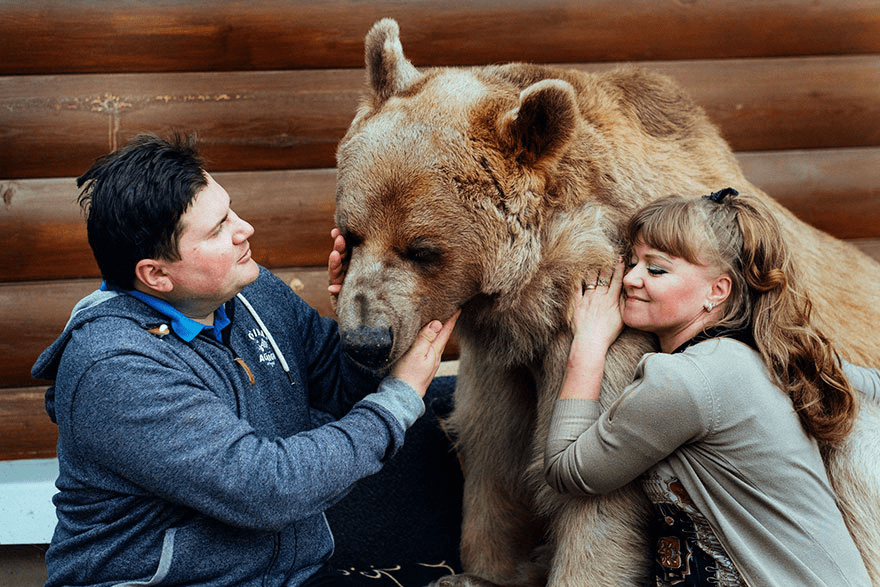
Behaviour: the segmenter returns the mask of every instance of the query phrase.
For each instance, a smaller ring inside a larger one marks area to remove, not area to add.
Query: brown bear
[[[621,586],[642,584],[649,560],[645,529],[646,501],[636,484],[602,498],[561,496],[543,481],[542,462],[550,412],[562,380],[570,342],[569,303],[574,284],[612,264],[618,253],[620,225],[634,209],[652,198],[674,193],[698,196],[728,186],[760,195],[743,175],[730,149],[703,111],[669,78],[631,67],[596,74],[527,64],[418,70],[404,57],[396,22],[388,19],[376,23],[365,39],[368,92],[339,147],[336,221],[350,245],[346,277],[337,305],[343,345],[366,366],[383,367],[397,360],[429,318],[446,318],[462,307],[457,329],[461,355],[453,412],[447,424],[457,440],[465,476],[461,555],[466,574],[448,578],[450,584]],[[865,364],[880,364],[880,339],[874,330],[880,322],[880,265],[853,248],[803,223],[764,194],[801,262],[815,305],[815,317],[849,361]],[[854,516],[852,529],[877,584],[880,580],[880,488],[878,484],[877,415],[864,409],[861,418],[874,418],[833,461],[832,470]],[[655,344],[645,335],[626,330],[610,352],[601,399],[606,405],[631,381],[638,358]]]

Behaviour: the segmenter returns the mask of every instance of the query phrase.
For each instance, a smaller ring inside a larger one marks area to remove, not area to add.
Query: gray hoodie
[[[47,555],[50,587],[69,585],[109,586],[114,585],[294,586],[308,578],[332,553],[333,539],[322,512],[344,495],[355,481],[376,472],[403,442],[405,430],[424,412],[424,402],[407,384],[390,376],[382,380],[358,367],[340,352],[336,322],[322,317],[268,271],[262,269],[258,280],[225,305],[231,324],[224,332],[223,344],[204,332],[188,343],[167,328],[168,318],[133,296],[117,292],[95,292],[78,304],[61,336],[37,359],[32,376],[56,381],[46,394],[47,412],[58,425],[59,491],[54,500],[59,521]],[[326,412],[339,419],[318,428],[312,425],[311,408]]]

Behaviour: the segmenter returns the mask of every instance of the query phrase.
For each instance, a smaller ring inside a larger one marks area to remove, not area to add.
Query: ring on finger
[[[595,290],[597,286],[594,284],[586,284],[585,286],[585,290]]]
[[[598,286],[600,286],[604,287],[609,285],[609,282],[606,280],[598,280],[597,283]]]

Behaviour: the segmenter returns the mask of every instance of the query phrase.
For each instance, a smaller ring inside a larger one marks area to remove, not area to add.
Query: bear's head
[[[369,90],[337,152],[336,222],[349,248],[346,278],[336,305],[344,349],[361,363],[376,369],[390,365],[408,348],[420,328],[431,319],[447,319],[460,307],[480,301],[481,308],[497,300],[512,300],[537,275],[553,208],[573,204],[560,201],[556,170],[580,124],[576,94],[571,84],[557,79],[539,80],[520,91],[479,70],[448,68],[419,71],[404,57],[395,20],[378,21],[366,37],[366,65]],[[469,320],[465,310],[458,325]]]

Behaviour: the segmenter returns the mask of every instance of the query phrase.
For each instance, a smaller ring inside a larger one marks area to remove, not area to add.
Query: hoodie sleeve
[[[376,394],[356,404],[341,420],[281,439],[258,435],[192,373],[150,357],[128,354],[100,358],[79,378],[71,401],[63,403],[68,413],[58,417],[65,437],[72,440],[67,449],[68,457],[80,460],[81,470],[89,471],[90,481],[110,491],[159,497],[192,508],[234,526],[277,530],[296,520],[321,512],[344,495],[355,481],[378,471],[389,454],[404,441],[405,424],[417,418],[425,406],[415,391],[391,377],[384,381]]]

